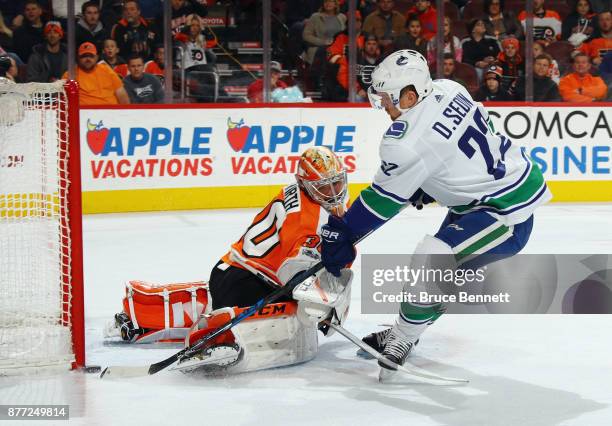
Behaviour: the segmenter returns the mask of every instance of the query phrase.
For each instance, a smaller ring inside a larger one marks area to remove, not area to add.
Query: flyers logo
[[[390,172],[398,168],[399,167],[397,164],[389,162],[382,161],[380,168],[383,173],[388,176],[392,175],[391,174]]]

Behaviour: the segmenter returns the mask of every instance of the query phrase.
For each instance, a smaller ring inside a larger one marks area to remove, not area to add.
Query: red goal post
[[[75,81],[17,84],[2,79],[0,83],[0,374],[12,374],[31,369],[75,368],[85,365],[83,266],[78,86]]]

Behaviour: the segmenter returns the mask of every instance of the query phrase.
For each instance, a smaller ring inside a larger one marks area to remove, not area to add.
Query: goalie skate
[[[201,372],[209,374],[222,372],[241,361],[244,355],[243,349],[236,343],[222,343],[218,344],[214,344],[209,347],[204,349],[192,357],[180,361],[174,366],[169,370],[178,370],[185,373]]]

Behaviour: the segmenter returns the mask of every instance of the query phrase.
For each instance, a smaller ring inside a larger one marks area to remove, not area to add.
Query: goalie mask
[[[306,150],[301,156],[298,166],[296,176],[297,181],[300,187],[305,190],[309,197],[328,211],[334,214],[338,211],[341,211],[345,201],[347,193],[347,180],[346,171],[337,156],[329,149],[325,147],[314,147]]]

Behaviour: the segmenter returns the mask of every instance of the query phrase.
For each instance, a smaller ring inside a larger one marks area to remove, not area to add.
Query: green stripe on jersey
[[[377,192],[370,186],[369,186],[361,192],[360,196],[364,204],[382,218],[389,219],[402,209],[404,205],[388,197],[382,195]]]
[[[505,225],[500,225],[500,226],[459,252],[455,254],[455,259],[458,261],[476,252],[493,241],[499,238],[505,234],[509,231],[509,227]]]
[[[453,206],[452,209],[454,212],[461,213],[468,211],[479,206],[486,206],[494,208],[498,210],[504,210],[527,201],[539,192],[545,183],[542,173],[537,165],[532,162],[532,168],[527,178],[522,184],[512,191],[497,198],[491,198],[482,203],[475,203],[473,202],[468,205],[458,206]]]

